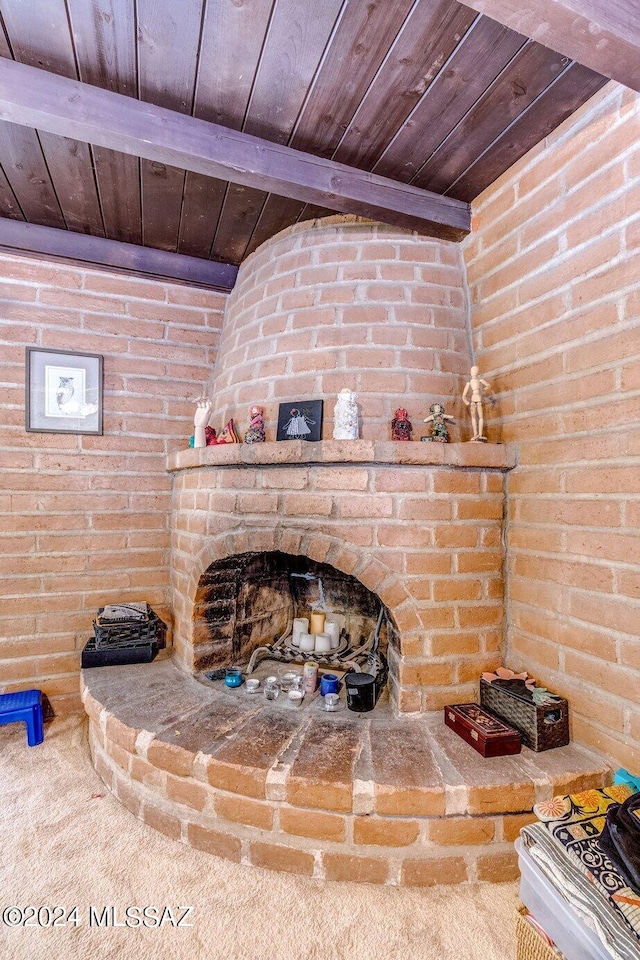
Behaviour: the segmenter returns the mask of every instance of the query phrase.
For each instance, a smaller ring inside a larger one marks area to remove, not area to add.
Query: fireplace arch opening
[[[262,658],[276,659],[286,663],[314,659],[319,663],[378,674],[381,681],[386,680],[388,647],[399,645],[397,630],[391,613],[378,596],[353,577],[328,564],[274,550],[242,553],[214,561],[200,577],[194,603],[194,667],[198,673],[237,664],[251,672]],[[296,617],[311,620],[312,612],[324,612],[328,621],[337,624],[338,642],[329,652],[303,651],[293,642],[293,624]]]

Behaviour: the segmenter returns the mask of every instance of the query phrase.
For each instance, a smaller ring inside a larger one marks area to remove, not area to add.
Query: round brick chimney
[[[323,438],[332,437],[335,396],[345,386],[357,392],[361,417],[361,438],[390,439],[389,423],[396,408],[405,406],[414,425],[414,439],[419,439],[431,403],[438,399],[458,419],[464,415],[459,399],[471,365],[466,304],[459,246],[351,217],[339,216],[294,225],[267,241],[242,264],[234,290],[229,298],[218,357],[209,392],[215,403],[211,422],[220,427],[232,416],[241,433],[246,425],[248,407],[255,402],[264,406],[268,440],[274,440],[279,403],[302,399],[325,399]],[[460,439],[455,425],[450,433],[453,440]]]

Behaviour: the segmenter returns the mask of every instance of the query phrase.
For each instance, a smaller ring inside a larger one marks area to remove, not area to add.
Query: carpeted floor
[[[79,924],[53,928],[10,927],[0,919],[0,956],[5,960],[98,960],[120,956],[131,960],[317,960],[510,960],[515,955],[514,920],[517,884],[409,889],[313,881],[229,863],[171,841],[139,822],[108,793],[90,765],[86,723],[71,717],[48,724],[44,745],[28,749],[23,724],[0,727],[0,915],[6,907],[77,906]],[[122,923],[127,906],[173,907],[193,906],[189,928],[90,927],[90,908],[116,907],[115,919]]]

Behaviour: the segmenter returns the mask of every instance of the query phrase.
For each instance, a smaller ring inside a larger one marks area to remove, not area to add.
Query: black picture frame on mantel
[[[26,407],[25,430],[30,432],[103,435],[103,355],[32,347],[26,347]]]
[[[322,437],[323,407],[323,400],[302,400],[283,403],[279,404],[279,410],[276,441],[301,439],[312,442],[320,441]]]

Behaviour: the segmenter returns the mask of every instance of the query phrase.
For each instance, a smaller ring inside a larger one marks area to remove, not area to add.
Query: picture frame
[[[323,400],[301,400],[280,403],[276,437],[276,441],[301,439],[312,442],[316,442],[322,440],[323,404]]]
[[[103,435],[103,355],[33,347],[26,347],[26,383],[25,428],[27,432]]]

